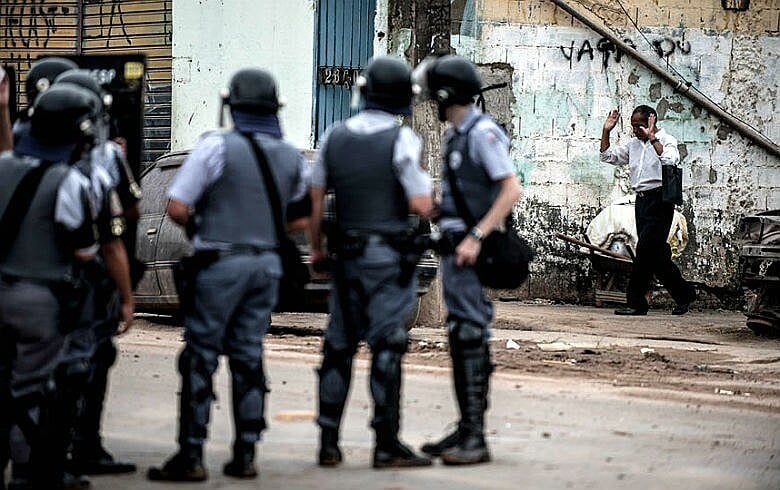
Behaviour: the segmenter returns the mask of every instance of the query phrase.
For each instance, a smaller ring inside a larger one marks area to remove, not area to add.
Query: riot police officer
[[[422,64],[416,69],[415,79],[421,91],[437,102],[439,119],[450,123],[443,144],[442,191],[439,222],[442,238],[440,271],[442,275],[445,304],[448,312],[447,325],[455,391],[461,417],[456,430],[438,442],[423,445],[422,451],[433,456],[440,456],[444,464],[471,464],[489,461],[490,455],[484,439],[484,416],[488,403],[488,384],[492,369],[489,350],[489,326],[493,317],[492,303],[485,296],[474,266],[481,251],[481,240],[504,222],[521,193],[508,153],[510,143],[506,134],[491,118],[476,109],[473,98],[481,92],[482,81],[474,65],[463,57],[448,55]],[[452,173],[467,207],[479,223],[469,230],[458,209],[448,173]]]
[[[30,123],[30,110],[38,96],[54,84],[55,79],[62,73],[66,71],[79,68],[74,61],[65,58],[57,57],[46,57],[34,62],[28,71],[25,83],[25,91],[28,105],[28,109],[20,112],[20,118],[14,123],[13,130],[14,139],[18,139],[20,131],[29,131]]]
[[[69,361],[87,362],[88,374],[79,390],[80,408],[74,427],[70,469],[77,474],[104,474],[133,472],[136,468],[134,464],[116,460],[103,446],[100,434],[100,424],[108,380],[108,371],[115,361],[117,352],[113,338],[120,330],[125,331],[132,319],[133,295],[129,276],[123,275],[119,281],[108,281],[108,272],[102,264],[95,264],[93,280],[95,284],[92,308],[84,314],[81,342],[71,342]],[[93,180],[93,192],[99,214],[102,258],[110,265],[129,269],[134,243],[129,243],[132,236],[128,229],[137,220],[140,191],[118,145],[107,139],[107,119],[111,98],[86,70],[68,70],[55,78],[55,84],[71,83],[91,91],[100,101],[100,122],[97,129],[100,137],[90,152],[88,166],[82,170]]]
[[[57,85],[67,85],[82,89],[87,89],[97,115],[93,124],[91,137],[84,157],[73,165],[90,181],[91,207],[99,236],[100,254],[96,259],[81,266],[80,271],[85,278],[87,295],[81,316],[69,329],[66,348],[57,373],[61,421],[61,430],[53,440],[64,454],[69,446],[71,430],[76,420],[78,401],[93,379],[92,358],[96,357],[96,335],[107,329],[100,324],[109,323],[113,328],[112,332],[101,336],[105,338],[116,332],[117,322],[110,323],[105,312],[112,299],[111,291],[121,291],[121,302],[115,301],[124,330],[132,324],[133,299],[129,276],[127,253],[120,238],[124,228],[122,212],[108,172],[92,158],[100,140],[103,105],[99,97],[100,89],[94,81],[90,84],[83,80],[73,79],[76,83],[58,81]],[[30,477],[27,459],[26,443],[17,430],[13,430],[12,437],[14,486],[22,487]],[[19,155],[35,155],[35,140],[27,123],[17,128],[15,140],[15,152]],[[67,481],[75,486],[81,481],[82,486],[89,482],[71,476],[70,471],[80,475],[85,469],[71,463],[65,476]],[[48,76],[56,70],[48,68],[44,75]],[[84,448],[85,444],[79,444],[76,449]],[[60,67],[61,63],[54,62],[55,67]]]
[[[336,209],[334,230],[328,234],[328,247],[335,255],[330,302],[330,318],[324,340],[322,365],[319,371],[319,414],[317,421],[321,429],[320,466],[335,466],[343,460],[338,446],[339,430],[350,382],[352,363],[359,341],[366,340],[372,351],[371,392],[375,405],[372,427],[375,431],[374,468],[424,466],[432,464],[429,458],[418,456],[399,440],[400,412],[401,360],[407,349],[408,337],[405,324],[415,303],[416,286],[411,273],[402,274],[403,249],[408,238],[408,212],[428,216],[432,209],[431,180],[419,165],[421,146],[420,138],[409,128],[400,125],[398,116],[409,114],[412,95],[410,69],[398,58],[383,56],[372,61],[357,82],[365,107],[359,114],[331,127],[326,134],[315,164],[312,182],[312,215],[310,229],[312,261],[315,266],[325,260],[320,237],[323,199],[327,190],[333,189]]]
[[[0,334],[4,340],[0,358],[0,388],[4,400],[2,414],[2,448],[5,453],[11,423],[17,423],[31,447],[31,488],[61,488],[63,484],[64,455],[60,446],[48,439],[62,428],[54,378],[65,339],[63,332],[80,309],[80,290],[74,281],[76,263],[92,260],[98,247],[94,230],[89,180],[71,164],[79,160],[92,137],[97,114],[93,96],[80,88],[71,86],[50,90],[38,97],[33,105],[26,157],[15,154],[5,157],[0,164],[0,212],[4,231],[0,253]],[[8,455],[2,454],[1,462],[4,469]]]
[[[308,179],[305,159],[295,148],[283,141],[277,112],[280,106],[275,82],[271,75],[263,70],[249,68],[238,71],[232,78],[224,102],[230,106],[234,130],[206,133],[196,145],[177,174],[169,191],[168,216],[188,230],[195,253],[194,290],[190,308],[185,313],[185,346],[179,357],[178,366],[182,378],[178,437],[179,451],[161,467],[149,469],[148,476],[150,480],[203,481],[208,477],[202,461],[212,398],[212,378],[221,352],[228,356],[231,373],[235,435],[232,460],[223,467],[223,474],[239,478],[256,478],[255,447],[265,426],[264,411],[267,388],[262,359],[264,335],[270,323],[270,314],[276,303],[282,271],[268,190],[260,168],[264,157],[277,189],[281,207],[306,196]]]

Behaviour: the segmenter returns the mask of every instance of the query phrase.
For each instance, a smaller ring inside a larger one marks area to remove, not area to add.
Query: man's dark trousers
[[[635,209],[638,243],[631,276],[628,284],[627,302],[629,306],[637,310],[646,311],[649,307],[645,296],[650,287],[653,276],[657,277],[678,304],[690,303],[695,297],[695,290],[682,276],[679,269],[671,259],[671,249],[667,241],[674,214],[674,204],[662,201],[661,187],[637,195]]]

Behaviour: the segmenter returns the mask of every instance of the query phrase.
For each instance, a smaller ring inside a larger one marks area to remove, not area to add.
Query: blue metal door
[[[350,109],[351,90],[357,76],[373,54],[373,40],[376,0],[318,0],[318,30],[316,58],[317,62],[315,100],[315,143],[333,122],[347,118],[357,111]]]

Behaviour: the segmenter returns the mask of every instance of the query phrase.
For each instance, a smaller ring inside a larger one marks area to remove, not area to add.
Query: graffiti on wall
[[[691,46],[689,41],[685,41],[684,34],[681,39],[676,39],[666,36],[662,38],[651,41],[652,45],[659,57],[666,58],[677,52],[686,55],[691,53]]]
[[[45,0],[9,0],[0,6],[0,28],[2,43],[1,47],[6,49],[21,48],[27,49],[34,48],[46,48],[52,36],[57,30],[58,17],[70,15],[71,10],[68,6],[60,5],[47,5]]]
[[[572,69],[574,61],[579,62],[585,57],[589,61],[593,61],[596,57],[596,53],[599,53],[603,69],[607,69],[612,58],[618,63],[620,62],[624,53],[610,40],[606,38],[602,38],[595,42],[595,47],[588,39],[584,40],[577,48],[575,41],[571,41],[570,46],[558,46],[563,55],[570,63]],[[635,48],[633,42],[629,39],[623,39],[626,43]]]
[[[579,63],[584,59],[589,62],[599,58],[603,72],[608,68],[611,60],[619,64],[625,53],[610,40],[603,37],[594,43],[587,39],[583,40],[578,46],[576,41],[571,41],[569,46],[558,46],[565,59],[569,61],[570,68],[572,68],[575,61]],[[687,55],[691,53],[691,45],[683,35],[680,39],[664,36],[650,41],[654,50],[659,57],[668,59],[672,55],[676,53]],[[623,42],[636,50],[636,45],[632,39],[624,38]]]
[[[106,47],[109,47],[115,29],[121,32],[124,39],[128,45],[132,45],[132,41],[127,31],[124,16],[122,9],[121,0],[85,0],[85,4],[97,4],[99,7],[98,25],[100,30],[97,33],[86,37],[101,38],[106,37]]]

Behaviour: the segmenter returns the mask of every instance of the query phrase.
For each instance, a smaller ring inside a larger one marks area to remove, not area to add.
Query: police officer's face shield
[[[111,109],[113,101],[113,96],[105,91],[100,98],[102,105],[102,109],[96,119],[96,144],[101,145],[111,138],[111,129],[112,122],[111,113]]]
[[[438,111],[438,117],[441,122],[446,122],[446,109],[451,106],[453,102],[450,96],[450,92],[441,87],[437,87],[430,75],[438,58],[434,57],[428,57],[421,62],[412,72],[412,89],[415,96],[419,101],[425,101],[429,100],[436,103]]]

